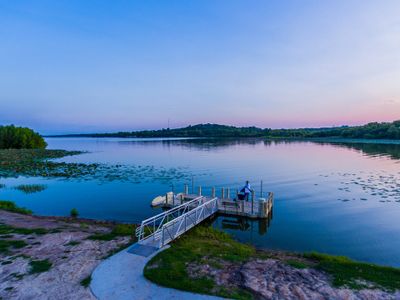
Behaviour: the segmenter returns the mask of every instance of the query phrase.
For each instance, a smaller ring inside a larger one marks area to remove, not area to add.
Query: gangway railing
[[[164,246],[184,233],[193,227],[209,217],[218,211],[218,198],[216,197],[208,201],[185,213],[162,226],[160,231],[156,233],[157,235],[156,240],[160,239],[159,248]]]
[[[169,210],[147,219],[142,221],[140,226],[136,228],[136,235],[139,243],[151,238],[155,241],[159,236],[155,234],[160,231],[163,225],[178,217],[203,204],[206,200],[204,196],[199,196],[194,199],[184,203]]]

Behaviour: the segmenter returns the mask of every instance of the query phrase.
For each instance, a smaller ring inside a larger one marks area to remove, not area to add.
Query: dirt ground
[[[0,224],[11,226],[17,228],[42,228],[47,230],[46,234],[30,233],[26,234],[12,233],[0,235],[0,241],[21,240],[28,244],[20,248],[11,247],[6,251],[0,252],[0,299],[95,299],[89,288],[82,285],[81,281],[88,278],[94,269],[100,262],[114,251],[129,244],[130,238],[126,236],[117,237],[110,241],[87,239],[94,234],[110,233],[112,224],[87,220],[73,220],[68,218],[46,217],[41,217],[17,214],[0,210]],[[42,272],[32,273],[31,261],[48,260],[51,264],[50,269]]]

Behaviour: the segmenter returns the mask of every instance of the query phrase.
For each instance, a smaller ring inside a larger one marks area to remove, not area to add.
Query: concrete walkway
[[[161,249],[147,257],[127,252],[130,248],[136,246],[134,245],[112,256],[101,263],[93,272],[90,287],[94,295],[101,300],[118,300],[133,299],[144,300],[155,299],[159,300],[176,299],[205,300],[216,300],[221,298],[196,294],[163,287],[157,285],[144,278],[143,274],[143,270],[146,264],[151,258],[164,249]]]

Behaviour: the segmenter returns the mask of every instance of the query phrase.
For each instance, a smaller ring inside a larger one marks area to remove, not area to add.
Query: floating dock
[[[230,196],[230,189],[221,189],[221,193],[219,197],[216,197],[215,189],[213,188],[210,196],[205,196],[201,194],[201,187],[199,187],[199,192],[196,194],[187,194],[187,187],[185,187],[185,192],[176,194],[168,193],[165,197],[165,201],[161,206],[166,209],[170,209],[201,196],[204,197],[204,201],[206,201],[217,198],[217,206],[218,208],[217,213],[226,215],[246,217],[253,219],[259,219],[268,218],[272,210],[273,204],[273,193],[271,192],[266,193],[266,198],[262,197],[255,199],[255,194],[253,191],[248,200],[239,200],[236,193],[232,199]]]
[[[230,197],[230,189],[221,189],[221,193],[219,197],[216,196],[216,189],[212,187],[211,195],[202,195],[202,188],[199,186],[197,194],[189,194],[187,184],[183,192],[177,194],[170,192],[165,195],[165,201],[161,204],[165,211],[155,216],[142,221],[140,226],[136,230],[136,235],[138,239],[138,243],[144,246],[156,248],[161,248],[204,220],[219,214],[261,220],[268,219],[272,213],[273,205],[273,192],[266,193],[266,197],[260,197],[256,198],[254,190],[247,200],[239,200],[237,190],[233,197]],[[264,196],[262,192],[260,196]]]

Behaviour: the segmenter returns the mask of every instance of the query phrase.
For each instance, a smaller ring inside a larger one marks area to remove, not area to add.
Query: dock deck
[[[256,219],[268,218],[272,210],[273,204],[273,192],[268,192],[266,198],[253,199],[247,200],[240,200],[233,198],[217,198],[217,205],[218,209],[217,213],[228,215],[246,217]],[[185,194],[181,193],[172,197],[167,197],[167,202],[161,206],[166,209],[169,209],[175,207],[184,203],[192,200],[200,196],[195,194]],[[213,199],[209,196],[203,196],[205,199],[205,201]]]

